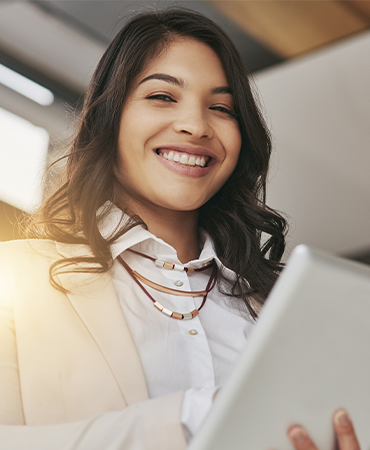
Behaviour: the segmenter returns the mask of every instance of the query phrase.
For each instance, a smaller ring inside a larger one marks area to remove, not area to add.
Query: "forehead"
[[[227,79],[221,62],[214,50],[204,43],[191,38],[186,38],[180,37],[175,39],[167,45],[165,45],[162,51],[148,62],[137,78],[138,84],[144,78],[153,73],[166,73],[183,79],[187,82],[198,80],[214,85],[228,85]]]

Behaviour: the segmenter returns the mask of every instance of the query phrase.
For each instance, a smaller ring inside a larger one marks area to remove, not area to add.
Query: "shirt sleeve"
[[[188,442],[193,438],[200,428],[206,417],[210,411],[213,403],[213,398],[219,387],[211,387],[213,388],[200,389],[193,388],[185,390],[185,392],[181,409],[181,421],[187,442]]]
[[[62,424],[35,426],[0,426],[0,441],[2,450],[117,450],[185,450],[186,444],[179,418],[180,408],[183,396],[183,390],[169,395],[136,403],[121,411],[115,412],[105,412],[83,421]]]

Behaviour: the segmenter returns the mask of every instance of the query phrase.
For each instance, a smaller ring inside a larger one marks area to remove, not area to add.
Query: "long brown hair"
[[[199,223],[210,235],[214,242],[217,253],[224,265],[237,273],[237,279],[230,284],[226,294],[242,299],[253,317],[257,317],[251,300],[262,304],[273,285],[281,269],[280,260],[284,251],[286,222],[281,215],[267,207],[265,203],[266,181],[271,149],[270,136],[258,107],[252,94],[247,74],[237,50],[225,32],[209,19],[196,12],[179,8],[173,8],[160,12],[141,13],[130,20],[114,39],[99,62],[86,94],[75,139],[68,154],[62,184],[43,204],[39,211],[34,215],[28,228],[28,237],[46,238],[70,244],[88,244],[94,256],[64,259],[55,262],[50,269],[51,282],[59,289],[64,289],[55,283],[53,276],[58,273],[69,271],[107,272],[112,264],[110,245],[130,228],[139,224],[145,226],[138,217],[133,217],[130,223],[123,224],[108,241],[99,234],[98,223],[101,218],[109,213],[109,207],[97,218],[97,210],[108,201],[115,202],[115,182],[114,169],[117,157],[117,143],[120,119],[124,101],[132,80],[142,71],[148,61],[154,58],[176,37],[190,37],[206,44],[215,51],[221,61],[235,100],[235,108],[242,138],[242,143],[239,160],[233,173],[221,190],[200,209]],[[262,232],[265,237],[265,244],[261,244]],[[87,266],[83,267],[75,264],[84,262]]]

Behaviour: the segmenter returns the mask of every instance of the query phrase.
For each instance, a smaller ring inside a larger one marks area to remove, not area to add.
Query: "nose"
[[[207,119],[206,114],[200,107],[192,107],[190,108],[184,108],[175,119],[173,123],[173,128],[176,133],[181,133],[186,134],[195,138],[211,138],[213,135],[213,130]]]

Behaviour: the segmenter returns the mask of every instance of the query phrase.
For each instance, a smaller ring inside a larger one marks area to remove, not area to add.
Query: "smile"
[[[205,167],[210,158],[209,156],[203,155],[205,156],[199,155],[191,155],[184,152],[178,152],[171,150],[166,150],[158,149],[157,152],[158,155],[166,160],[181,164],[181,165],[192,166]]]
[[[204,147],[196,147],[185,144],[171,144],[157,147],[152,150],[160,162],[168,169],[182,176],[197,178],[205,176],[216,167],[219,158],[210,150]]]

